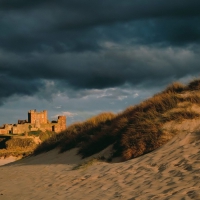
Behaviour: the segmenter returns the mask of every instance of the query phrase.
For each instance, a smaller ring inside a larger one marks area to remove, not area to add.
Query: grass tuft
[[[200,80],[198,79],[196,79],[192,81],[188,84],[188,90],[200,90]]]
[[[164,91],[164,92],[169,93],[181,93],[185,90],[186,86],[181,83],[177,82],[175,82],[173,83],[167,87]]]

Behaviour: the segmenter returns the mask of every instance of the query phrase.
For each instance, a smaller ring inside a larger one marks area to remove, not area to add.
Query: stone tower
[[[61,131],[66,129],[66,116],[58,116],[58,121],[57,121],[60,126]]]
[[[47,110],[44,110],[40,112],[38,112],[35,110],[30,110],[28,113],[28,123],[35,124],[46,124],[47,122]]]

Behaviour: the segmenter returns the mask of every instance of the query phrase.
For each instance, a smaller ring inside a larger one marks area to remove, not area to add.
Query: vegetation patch
[[[174,83],[166,88],[163,92],[157,94],[138,105],[127,108],[125,111],[115,115],[111,113],[103,113],[84,122],[71,125],[64,131],[44,141],[41,145],[36,148],[35,153],[36,154],[50,150],[57,147],[62,152],[78,146],[79,150],[78,153],[83,157],[87,157],[99,152],[112,144],[114,149],[113,157],[116,156],[122,156],[124,160],[127,160],[150,152],[158,148],[169,140],[170,136],[164,137],[166,133],[162,129],[164,123],[175,120],[176,121],[181,121],[187,119],[195,119],[199,118],[199,114],[193,111],[189,111],[183,108],[183,109],[176,112],[171,112],[176,108],[182,109],[178,106],[181,104],[187,105],[192,104],[200,105],[200,95],[198,95],[197,90],[200,90],[200,80],[195,80],[185,86],[185,85],[178,83]],[[175,135],[171,132],[171,136]]]
[[[108,125],[113,117],[116,116],[112,113],[103,113],[99,115],[91,118],[86,121],[81,123],[77,123],[73,124],[70,126],[64,131],[59,134],[54,135],[46,140],[40,145],[35,149],[34,154],[36,155],[40,153],[48,151],[55,148],[59,146],[60,150],[60,152],[63,152],[73,148],[77,146],[80,146],[91,138],[98,132],[100,131],[102,126],[104,125]]]
[[[0,153],[0,157],[10,157],[8,156],[22,157],[27,156],[33,153],[34,149],[36,148],[36,144],[32,138],[28,138],[21,136],[5,136],[5,138],[4,139],[0,138],[1,139],[0,144],[1,144]]]
[[[63,139],[61,139],[63,136],[61,132],[60,134],[54,135],[53,135],[47,139],[42,142],[41,144],[36,147],[33,154],[36,155],[40,154],[41,153],[49,151],[55,148],[59,145],[61,140]]]
[[[6,149],[9,150],[13,150],[20,149],[18,150],[29,149],[34,149],[36,147],[36,143],[34,142],[32,138],[16,138],[14,137],[12,138],[6,142]]]
[[[196,79],[192,81],[188,84],[188,90],[200,90],[200,80],[198,79]]]
[[[46,132],[39,130],[37,131],[32,131],[28,132],[28,136],[38,136],[41,141],[45,141],[46,140],[57,133],[53,132],[54,131],[44,131]]]
[[[32,150],[28,149],[24,150],[23,148],[23,150],[17,149],[8,150],[4,149],[0,149],[0,157],[2,157],[6,158],[11,156],[18,157],[26,157],[33,154],[33,148]]]
[[[186,86],[181,83],[177,82],[176,82],[172,84],[166,88],[164,92],[169,93],[169,92],[174,93],[182,93],[186,88]]]
[[[174,112],[170,112],[167,116],[163,116],[161,119],[161,120],[163,123],[171,121],[175,121],[180,122],[186,119],[195,119],[200,118],[200,114],[194,111],[190,111],[180,110],[182,111]]]

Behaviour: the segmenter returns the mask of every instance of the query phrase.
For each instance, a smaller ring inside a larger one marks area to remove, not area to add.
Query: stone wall
[[[29,123],[33,124],[38,122],[42,124],[42,123],[45,124],[47,123],[47,112],[48,111],[44,110],[40,112],[35,111],[37,110],[30,110],[28,113],[28,123]]]
[[[53,122],[49,122],[47,118],[47,111],[45,110],[41,112],[36,112],[36,110],[30,110],[28,113],[28,121],[26,120],[18,120],[18,124],[5,124],[1,127],[0,128],[0,134],[20,134],[25,133],[31,131],[35,131],[39,130],[44,131],[53,131],[57,133],[58,133],[66,129],[66,116],[58,116],[58,117],[57,121]]]

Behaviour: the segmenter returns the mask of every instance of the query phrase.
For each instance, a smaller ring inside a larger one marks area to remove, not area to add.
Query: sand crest
[[[155,151],[140,157],[125,162],[117,163],[94,162],[91,166],[75,170],[72,169],[83,161],[76,155],[77,149],[71,150],[62,154],[58,154],[56,150],[33,157],[27,158],[8,165],[0,167],[0,178],[1,182],[0,187],[0,200],[52,200],[67,200],[89,200],[107,199],[146,200],[152,200],[156,199],[163,200],[174,199],[179,200],[200,199],[200,135],[197,133],[180,133],[169,142]]]

